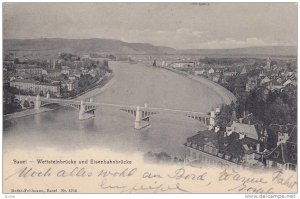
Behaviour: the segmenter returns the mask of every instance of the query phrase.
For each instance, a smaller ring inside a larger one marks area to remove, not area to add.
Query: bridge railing
[[[201,112],[190,111],[186,110],[173,109],[156,107],[144,107],[140,106],[141,111],[153,111],[163,113],[180,114],[197,115],[195,116],[209,117],[209,114]],[[102,107],[110,107],[124,109],[124,108],[129,109],[135,109],[138,107],[136,106],[128,105],[116,104],[106,103],[94,102],[84,101],[84,104],[89,106]],[[69,104],[81,104],[81,101],[77,100],[63,99],[56,98],[52,98],[40,97],[40,100],[46,102],[50,103]],[[36,100],[36,96],[32,96],[16,95],[16,98],[27,98],[27,99],[32,101]]]

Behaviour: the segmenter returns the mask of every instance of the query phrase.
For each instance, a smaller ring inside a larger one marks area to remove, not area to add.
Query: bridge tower
[[[135,121],[134,128],[139,130],[140,129],[144,128],[150,125],[149,121],[149,117],[148,119],[142,117],[146,117],[145,116],[146,111],[142,111],[140,106],[137,106],[135,117]],[[148,106],[146,103],[144,108],[147,108]]]
[[[79,120],[85,120],[91,118],[95,116],[94,111],[95,110],[91,110],[89,105],[86,105],[84,101],[82,100],[81,100],[79,112]],[[92,99],[91,97],[90,101],[91,103],[91,99]]]
[[[38,110],[39,110],[41,106],[41,101],[39,93],[36,97],[35,104],[35,109]]]
[[[142,113],[140,109],[140,106],[137,106],[136,112],[135,123],[135,127],[134,125],[135,129],[140,129],[141,127],[142,117]]]
[[[79,120],[84,120],[85,108],[85,104],[83,100],[81,100],[79,114]]]

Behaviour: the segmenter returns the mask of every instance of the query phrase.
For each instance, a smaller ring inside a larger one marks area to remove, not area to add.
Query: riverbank
[[[202,77],[189,74],[183,71],[177,70],[172,68],[161,66],[159,67],[162,68],[184,76],[188,78],[196,81],[202,84],[215,91],[218,95],[222,97],[224,104],[228,104],[227,105],[231,104],[231,102],[236,102],[237,99],[236,98],[233,93],[232,93],[228,90],[222,86],[208,79]]]
[[[93,96],[98,94],[103,91],[108,87],[107,85],[111,80],[113,78],[113,74],[111,73],[110,73],[106,75],[101,79],[94,85],[89,89],[83,92],[72,98],[67,98],[70,99],[76,99],[81,100],[92,97]],[[11,113],[13,114],[8,114],[3,116],[3,120],[9,120],[27,116],[33,115],[45,112],[48,112],[56,109],[57,108],[51,109],[53,108],[40,107],[40,109],[26,109],[19,112]]]
[[[86,96],[94,96],[89,94],[91,93],[95,95],[99,93],[95,92],[95,90],[98,90],[100,88],[105,87],[106,84],[113,78],[113,74],[111,73],[107,73],[104,77],[100,79],[93,85],[88,89],[86,91],[82,92],[77,95],[73,97],[67,98],[70,99],[80,99],[89,98]]]
[[[88,90],[73,98],[72,99],[82,100],[86,99],[91,98],[96,95],[99,94],[108,88],[114,83],[114,78],[113,80],[114,75],[111,73],[102,81],[91,89]]]

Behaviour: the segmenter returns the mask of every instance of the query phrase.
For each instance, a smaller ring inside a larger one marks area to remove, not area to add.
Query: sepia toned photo
[[[4,194],[125,193],[269,194],[282,194],[287,198],[295,198],[298,192],[297,171],[297,79],[298,3],[90,3],[2,3],[3,59],[2,63],[3,103],[3,167],[2,186]]]

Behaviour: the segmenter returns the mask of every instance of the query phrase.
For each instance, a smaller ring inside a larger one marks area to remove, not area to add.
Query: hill
[[[297,56],[297,46],[275,46],[257,47],[253,47],[230,49],[199,49],[177,50],[169,47],[159,46],[155,46],[150,44],[144,43],[130,43],[112,39],[68,39],[53,38],[49,39],[3,39],[3,47],[4,51],[42,51],[80,53],[100,52],[104,53],[125,54],[189,54],[206,55],[235,56],[239,55],[246,56],[258,55],[273,56],[277,55],[280,56]]]

